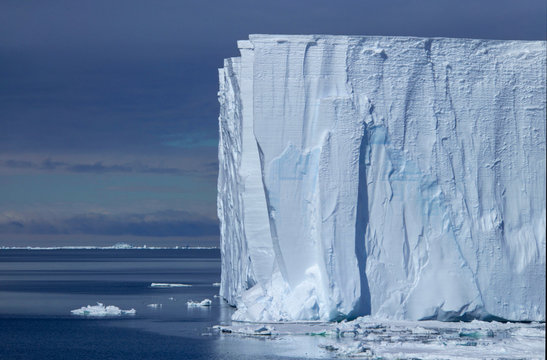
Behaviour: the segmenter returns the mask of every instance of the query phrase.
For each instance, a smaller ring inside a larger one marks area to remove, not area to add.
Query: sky
[[[530,40],[546,40],[547,1],[543,0],[430,0],[338,1],[180,0],[100,0],[88,1],[0,0],[0,246],[108,245],[119,242],[141,245],[216,245],[219,237],[216,203],[217,152],[218,132],[217,70],[226,57],[238,56],[236,42],[252,33],[390,35]]]

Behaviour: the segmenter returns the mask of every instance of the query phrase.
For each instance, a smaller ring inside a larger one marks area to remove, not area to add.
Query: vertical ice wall
[[[513,320],[539,320],[545,318],[545,42],[377,37],[251,35],[249,41],[238,42],[242,58],[227,59],[220,73],[219,217],[221,221],[222,257],[222,295],[238,308],[236,319],[263,321],[273,320],[334,319],[364,314],[411,319],[497,316]]]

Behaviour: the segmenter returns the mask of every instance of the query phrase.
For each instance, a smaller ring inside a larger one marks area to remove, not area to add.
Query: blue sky
[[[221,66],[223,58],[238,55],[236,41],[254,33],[305,33],[465,37],[476,38],[546,40],[546,2],[542,0],[488,0],[284,1],[206,1],[192,0],[64,1],[2,0],[0,8],[0,245],[108,244],[120,240],[137,244],[215,243],[218,238],[216,212],[217,138],[217,68]]]

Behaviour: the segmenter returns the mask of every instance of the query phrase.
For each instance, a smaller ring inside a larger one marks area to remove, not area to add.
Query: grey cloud
[[[105,173],[110,172],[125,173],[134,172],[134,169],[132,167],[124,165],[103,165],[102,162],[97,162],[93,164],[78,164],[66,166],[66,170],[70,172],[85,173]]]
[[[37,167],[41,169],[50,170],[54,170],[60,167],[64,167],[68,165],[67,164],[63,162],[55,161],[50,160],[52,159],[46,159],[38,166]]]
[[[198,170],[193,170],[171,167],[153,166],[137,162],[120,164],[105,164],[101,161],[97,161],[92,163],[70,163],[48,159],[41,162],[36,162],[21,160],[8,159],[0,162],[0,166],[11,169],[31,169],[45,171],[61,171],[75,173],[103,174],[108,173],[139,173],[165,175],[198,175],[205,176],[216,175],[216,170],[219,164],[215,162],[206,163]]]
[[[32,168],[34,164],[33,163],[29,161],[15,160],[7,160],[3,162],[3,164],[4,166],[10,168],[21,169]]]
[[[214,236],[219,234],[219,228],[216,219],[193,215],[184,211],[176,211],[172,210],[147,214],[131,214],[113,215],[93,213],[82,214],[62,219],[30,219],[0,222],[0,233],[5,234],[77,234],[100,235],[115,235],[152,236],[164,237],[169,236]]]
[[[0,125],[0,151],[72,151],[97,152],[103,150],[133,153],[188,152],[192,143],[177,141],[162,142],[157,136],[167,131],[205,133],[213,140],[216,135],[218,107],[216,97],[218,82],[216,68],[222,65],[222,58],[238,55],[236,40],[246,38],[249,33],[315,33],[467,37],[509,39],[545,39],[546,5],[545,0],[462,0],[458,1],[432,0],[413,1],[405,0],[369,1],[341,0],[296,1],[288,0],[264,2],[248,0],[220,1],[141,1],[112,1],[100,0],[85,2],[62,0],[54,2],[28,0],[0,2],[0,106],[2,110]]]

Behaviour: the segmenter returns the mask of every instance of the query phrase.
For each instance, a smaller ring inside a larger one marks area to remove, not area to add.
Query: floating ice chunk
[[[216,283],[212,283],[212,286],[216,287],[220,287],[221,284],[218,282],[214,282]]]
[[[151,283],[150,287],[157,288],[164,288],[183,287],[191,287],[193,286],[189,284],[171,283]]]
[[[148,304],[147,307],[151,308],[156,309],[162,308],[162,304]]]
[[[212,302],[210,299],[205,299],[200,302],[196,302],[191,300],[187,302],[187,306],[190,307],[206,307],[211,306]]]
[[[104,303],[97,302],[97,305],[91,306],[93,305],[89,305],[71,311],[72,315],[86,316],[99,317],[110,316],[133,315],[137,314],[135,309],[123,310],[116,306],[112,305],[104,306]]]
[[[265,335],[271,335],[274,328],[269,326],[262,326],[254,330],[255,335],[256,334]]]

